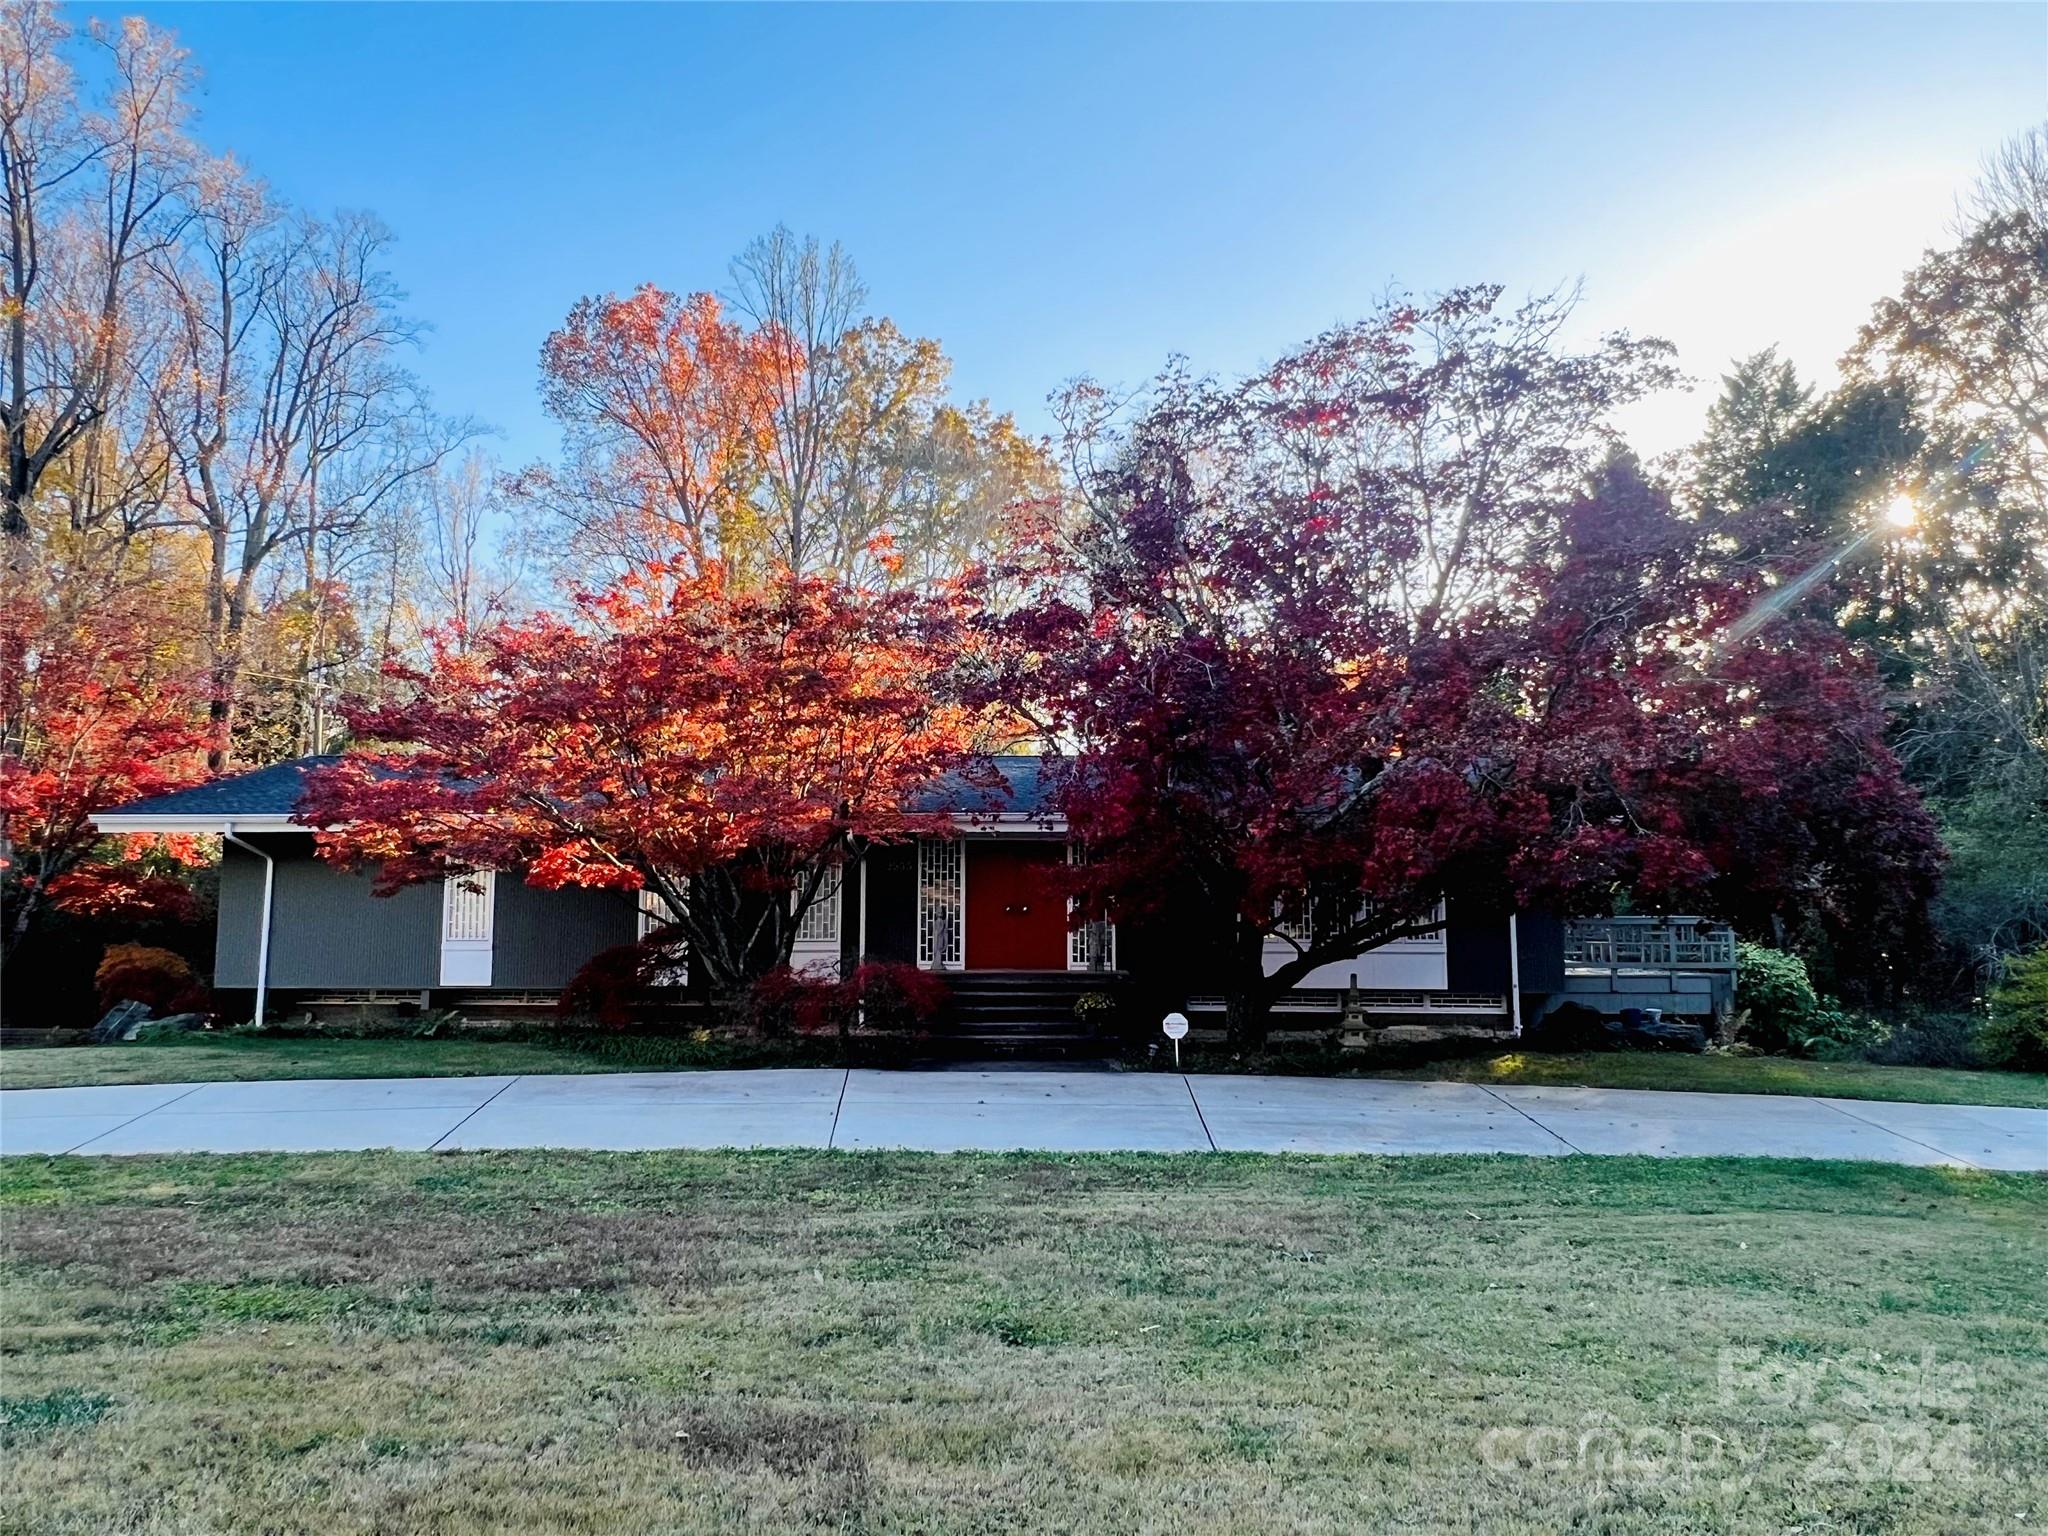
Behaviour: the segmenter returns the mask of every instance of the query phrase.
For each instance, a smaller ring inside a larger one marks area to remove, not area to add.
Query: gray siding
[[[1520,915],[1517,922],[1519,962],[1521,987],[1526,992],[1553,992],[1563,989],[1565,982],[1563,922],[1552,913],[1528,912]]]
[[[413,886],[384,899],[371,895],[372,875],[349,872],[316,859],[310,834],[251,835],[246,840],[270,853],[276,862],[269,984],[276,989],[423,989],[438,983],[441,893],[438,885]],[[232,845],[225,846],[221,868],[215,986],[246,989],[255,987],[263,876],[262,860]]]
[[[637,935],[637,904],[633,893],[581,889],[543,890],[526,885],[512,871],[501,872],[495,882],[492,983],[494,987],[551,991],[563,988],[581,966],[599,951],[633,941]]]
[[[372,874],[350,872],[317,860],[310,835],[251,835],[246,839],[276,858],[276,878],[270,984],[275,989],[428,990],[439,986],[442,889],[438,882],[409,887],[385,898],[372,895]],[[509,871],[495,881],[493,987],[558,991],[593,954],[636,937],[636,907],[630,894],[582,890],[544,891],[527,886]],[[214,985],[228,990],[255,986],[263,870],[257,857],[229,844],[222,863]]]

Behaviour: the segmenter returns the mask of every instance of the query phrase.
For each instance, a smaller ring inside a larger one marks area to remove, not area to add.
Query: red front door
[[[1052,873],[1064,860],[1064,846],[1056,843],[995,841],[966,844],[966,965],[967,969],[1064,970],[1067,962],[1067,930],[1064,898],[1053,888]]]

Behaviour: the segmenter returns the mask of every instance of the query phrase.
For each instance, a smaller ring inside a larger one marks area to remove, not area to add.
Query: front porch
[[[1117,971],[1115,925],[1102,921],[1069,928],[1070,904],[1058,888],[1058,873],[1073,855],[1062,833],[1033,828],[972,833],[949,839],[921,839],[916,845],[916,964],[927,970],[1005,975],[1110,975]]]
[[[1718,1019],[1733,1006],[1737,962],[1735,935],[1728,927],[1696,916],[1626,916],[1568,921],[1564,926],[1564,987],[1546,1003],[1545,1011],[1571,1002],[1613,1017],[1626,1009],[1654,1010],[1702,1021]]]

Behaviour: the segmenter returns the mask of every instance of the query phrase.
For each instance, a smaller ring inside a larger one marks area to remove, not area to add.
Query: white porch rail
[[[1564,956],[1567,968],[1630,968],[1675,970],[1735,970],[1735,934],[1726,926],[1696,917],[1668,917],[1620,917],[1572,920],[1565,923]]]

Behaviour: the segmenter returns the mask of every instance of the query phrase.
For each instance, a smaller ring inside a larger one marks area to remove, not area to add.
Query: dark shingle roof
[[[954,773],[943,777],[915,803],[914,809],[926,812],[946,811],[968,814],[1057,814],[1057,775],[1060,759],[1049,760],[1033,755],[1001,755],[990,758],[1000,783],[988,783],[986,769],[977,774]]]
[[[306,770],[340,760],[332,754],[304,757],[224,778],[193,788],[105,809],[105,815],[181,818],[288,815],[296,808]],[[987,783],[987,774],[948,774],[917,800],[916,810],[973,814],[1054,814],[1057,810],[1054,772],[1041,757],[1005,754],[991,759],[1000,783]]]
[[[157,816],[181,818],[288,815],[294,810],[302,789],[303,776],[308,769],[340,761],[337,755],[314,755],[287,761],[186,789],[107,808],[104,814],[126,816]]]

